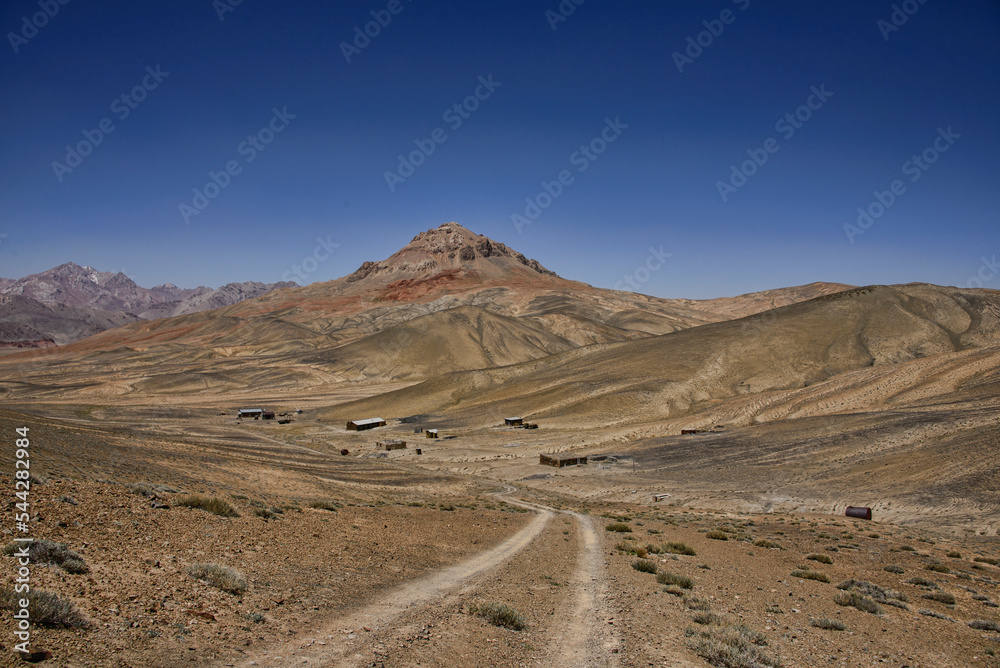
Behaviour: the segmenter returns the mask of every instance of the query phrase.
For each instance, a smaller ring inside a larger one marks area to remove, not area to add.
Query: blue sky
[[[663,297],[707,298],[823,280],[859,284],[920,281],[963,286],[980,273],[985,287],[1000,288],[991,263],[1000,249],[998,167],[1000,152],[1000,2],[982,0],[824,3],[733,1],[661,3],[553,0],[470,3],[418,0],[273,3],[255,0],[181,0],[163,3],[8,0],[0,10],[0,83],[0,276],[17,277],[70,261],[125,273],[144,286],[170,282],[187,287],[246,280],[318,282],[351,273],[362,261],[383,259],[424,230],[452,220],[522,251],[565,277],[611,288],[628,276],[639,291]],[[420,165],[400,171],[399,155]],[[858,226],[859,206],[873,216]],[[670,259],[650,262],[651,248]]]

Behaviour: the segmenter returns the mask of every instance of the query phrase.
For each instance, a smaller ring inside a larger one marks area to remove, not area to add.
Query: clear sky
[[[979,274],[985,287],[999,288],[1000,213],[1000,4],[994,0],[618,2],[599,0],[472,2],[421,0],[271,1],[259,0],[174,0],[168,3],[67,0],[6,0],[0,9],[0,276],[15,278],[69,261],[127,274],[145,287],[169,281],[185,287],[246,280],[314,282],[344,276],[366,260],[381,260],[424,230],[452,220],[511,246],[565,276],[601,287],[629,286],[656,296],[706,298],[823,280],[859,284],[921,281],[963,286]]]

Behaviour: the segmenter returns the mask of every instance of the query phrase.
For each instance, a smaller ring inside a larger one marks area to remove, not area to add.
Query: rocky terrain
[[[0,279],[0,343],[14,343],[21,347],[47,347],[46,343],[66,344],[137,320],[161,318],[224,307],[277,289],[296,286],[291,282],[265,284],[257,282],[232,283],[217,289],[202,287],[184,290],[170,283],[147,289],[139,286],[123,273],[102,272],[70,262],[46,271],[19,279]]]
[[[275,291],[218,309],[127,325],[55,348],[7,352],[0,360],[0,432],[13,445],[18,427],[30,428],[30,534],[37,540],[31,582],[58,597],[36,605],[31,657],[58,666],[847,666],[1000,666],[1000,431],[1000,292],[916,284],[857,288],[825,283],[701,302],[602,290],[562,278],[504,245],[450,223],[418,235],[396,254],[333,282]],[[558,468],[541,465],[541,456],[588,456],[588,464]],[[345,421],[378,416],[388,424],[372,431],[349,431]],[[241,407],[275,411],[278,420],[237,419]],[[13,456],[0,462],[14,513]],[[1,558],[9,587],[18,566],[12,548]],[[872,508],[872,521],[844,517],[848,505]],[[10,614],[0,624],[4,650],[14,644]],[[0,665],[20,665],[22,658],[5,650]],[[538,428],[505,425],[515,414]],[[386,450],[388,439],[406,440],[406,448]]]

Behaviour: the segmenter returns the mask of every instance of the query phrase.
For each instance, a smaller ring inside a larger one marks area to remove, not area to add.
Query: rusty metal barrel
[[[847,506],[844,516],[868,520],[872,520],[872,509],[869,507],[865,507]]]

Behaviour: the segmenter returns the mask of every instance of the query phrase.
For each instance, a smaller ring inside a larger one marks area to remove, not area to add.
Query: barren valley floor
[[[688,436],[625,439],[618,433],[556,427],[531,430],[468,426],[420,415],[368,432],[347,432],[304,397],[263,402],[282,411],[302,408],[294,422],[234,421],[232,402],[14,405],[0,412],[0,430],[12,443],[16,427],[30,427],[32,470],[43,482],[31,486],[32,537],[64,544],[84,560],[88,572],[72,573],[54,563],[32,565],[32,583],[75,603],[87,628],[33,627],[32,647],[53,653],[44,666],[645,666],[766,665],[803,666],[1000,666],[1000,548],[994,499],[934,484],[913,488],[928,460],[947,463],[947,444],[885,455],[856,450],[882,437],[897,439],[951,419],[974,429],[996,418],[971,411],[950,415],[832,416]],[[538,465],[538,453],[567,450],[614,455],[584,466],[557,469]],[[198,563],[236,569],[246,582],[225,591],[190,569]],[[2,665],[17,665],[11,615],[4,614]],[[842,517],[847,503],[875,505],[875,522]],[[234,516],[221,516],[191,502],[191,496],[228,503]],[[374,444],[387,437],[408,440],[405,450],[379,452]],[[432,424],[442,427],[438,441],[413,431]],[[16,559],[5,555],[5,583],[15,579]],[[725,652],[745,662],[726,665]]]

